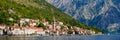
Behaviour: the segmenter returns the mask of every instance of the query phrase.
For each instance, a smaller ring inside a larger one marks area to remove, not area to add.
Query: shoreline
[[[0,35],[1,38],[1,36],[5,36],[16,37],[31,37],[44,36],[49,36],[47,37],[52,36],[93,36],[102,35],[106,35],[104,34],[100,34],[88,35],[78,35],[80,34],[73,35],[70,34],[66,35]]]

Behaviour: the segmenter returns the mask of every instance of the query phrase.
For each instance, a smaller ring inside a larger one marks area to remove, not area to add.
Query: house
[[[46,27],[48,30],[52,30],[53,28],[54,27],[50,24],[49,23]]]
[[[5,29],[5,25],[1,24],[0,25],[0,35],[4,34],[3,33],[3,29]]]
[[[20,25],[21,28],[25,22],[23,19],[19,21]]]
[[[45,35],[45,30],[44,32],[43,28],[36,28],[35,30],[37,34]]]
[[[34,34],[35,32],[35,30],[33,29],[26,29],[28,28],[24,29],[26,35],[27,34]]]
[[[10,22],[11,21],[15,20],[13,18],[9,18]]]
[[[3,33],[2,29],[1,31],[0,29],[0,35],[4,34]]]
[[[29,25],[30,26],[35,27],[33,26],[38,25],[36,23],[32,22],[30,22]]]
[[[5,29],[5,25],[1,24],[0,25],[0,30]]]
[[[56,26],[56,29],[60,30],[61,26],[57,25],[59,26]]]
[[[95,34],[96,32],[92,30],[90,32],[91,34]],[[99,33],[98,32],[98,34],[99,34]]]
[[[8,13],[11,14],[11,13],[15,13],[16,12],[12,10],[14,9],[8,9]]]
[[[22,30],[19,29],[21,28],[14,28],[14,30],[12,30],[12,32],[15,36],[16,35],[24,34],[24,31]]]
[[[30,22],[30,19],[26,18],[27,19],[23,19],[25,20],[23,21]]]
[[[47,22],[43,22],[43,23],[46,27],[49,23]]]

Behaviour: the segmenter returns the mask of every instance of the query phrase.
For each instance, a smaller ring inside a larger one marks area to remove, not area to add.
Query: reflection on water
[[[0,36],[0,40],[120,40],[120,35],[94,35],[92,36]]]
[[[40,39],[30,36],[32,37],[28,36],[0,36],[0,40],[38,40]]]

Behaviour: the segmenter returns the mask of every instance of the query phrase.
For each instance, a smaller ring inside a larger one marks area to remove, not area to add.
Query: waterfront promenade
[[[112,35],[80,35],[82,36],[78,35],[66,36],[0,36],[0,40],[120,40],[120,35],[119,34],[115,35],[114,34]]]

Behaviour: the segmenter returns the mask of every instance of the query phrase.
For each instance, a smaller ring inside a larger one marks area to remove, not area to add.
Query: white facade
[[[45,35],[45,34],[44,30],[43,32],[37,32],[37,34],[40,34]]]
[[[4,34],[3,33],[2,29],[1,31],[0,29],[0,35]]]
[[[15,29],[11,32],[16,35],[23,34],[24,34],[24,31],[19,29],[20,28]]]

